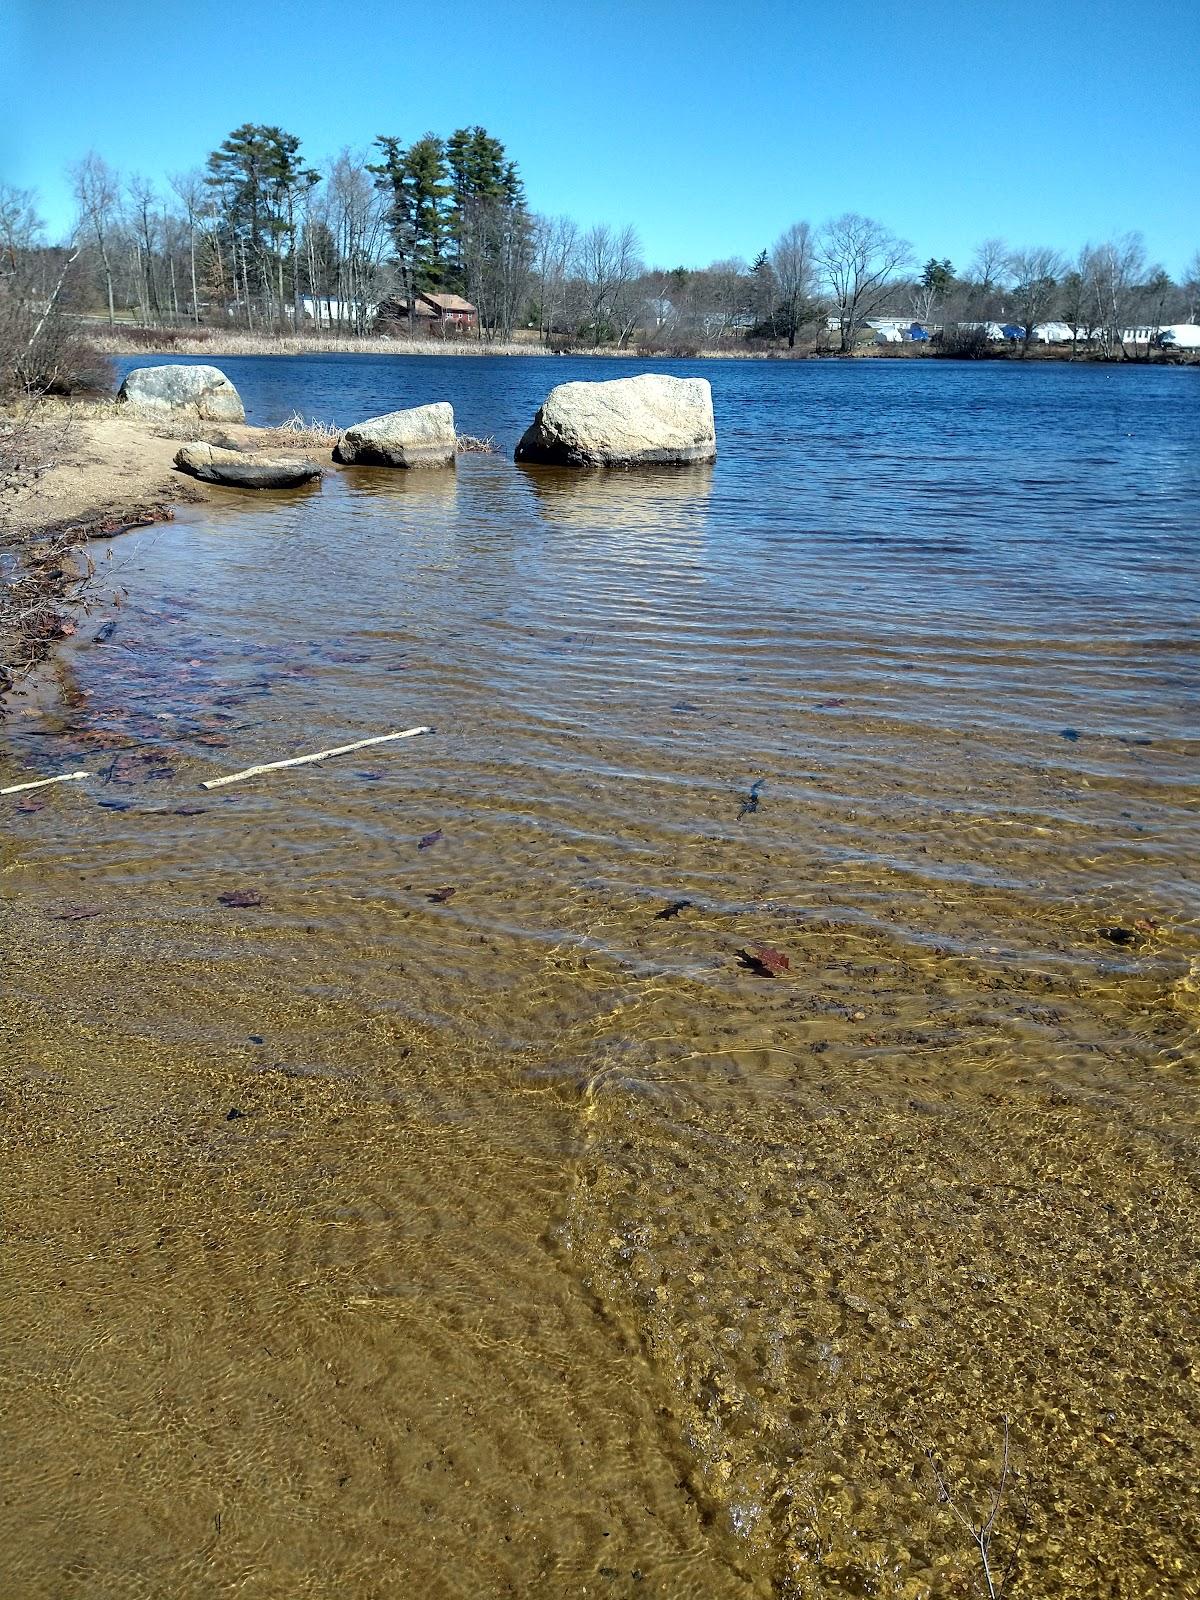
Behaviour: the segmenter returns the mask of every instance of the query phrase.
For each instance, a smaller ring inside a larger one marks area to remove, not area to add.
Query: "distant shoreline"
[[[795,362],[923,361],[957,367],[970,360],[1124,366],[1128,367],[1200,365],[1200,356],[1154,353],[1147,357],[1102,357],[1091,351],[1072,354],[1066,346],[1033,346],[1026,354],[1003,346],[976,358],[940,356],[923,345],[865,345],[851,353],[810,349],[647,349],[645,345],[626,348],[580,346],[556,350],[539,343],[511,342],[485,343],[471,340],[403,339],[375,336],[337,338],[312,335],[271,336],[205,329],[193,334],[184,329],[123,331],[87,325],[88,339],[99,354],[112,357],[163,356],[227,358],[326,355],[383,355],[388,356],[501,358],[639,360],[649,362],[685,360]]]

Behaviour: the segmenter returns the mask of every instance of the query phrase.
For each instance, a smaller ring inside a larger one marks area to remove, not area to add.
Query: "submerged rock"
[[[205,421],[245,422],[244,406],[234,385],[218,368],[205,365],[164,365],[158,367],[135,369],[127,375],[118,393],[118,399],[136,410],[148,412],[183,413]]]
[[[333,454],[338,463],[406,468],[454,466],[456,457],[456,439],[453,409],[446,401],[388,413],[362,422],[342,432]]]
[[[321,477],[321,467],[311,460],[229,449],[198,441],[181,447],[174,459],[176,467],[204,481],[237,487],[259,489],[278,489],[295,487]]]
[[[646,374],[635,377],[598,382],[576,381],[555,386],[516,448],[516,461],[573,466],[629,466],[645,464],[709,463],[716,458],[716,441],[710,383],[705,379]]]

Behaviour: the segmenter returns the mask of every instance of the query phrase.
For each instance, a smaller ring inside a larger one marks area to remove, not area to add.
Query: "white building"
[[[307,294],[300,296],[300,317],[323,327],[352,328],[369,325],[375,317],[378,307],[373,302],[362,305],[358,302],[330,297]]]
[[[1121,333],[1121,342],[1126,345],[1148,345],[1157,343],[1166,348],[1182,350],[1200,350],[1200,324],[1187,323],[1166,325],[1141,325],[1123,329]]]
[[[1164,348],[1182,350],[1200,350],[1200,325],[1193,323],[1166,325],[1158,330],[1158,339]]]

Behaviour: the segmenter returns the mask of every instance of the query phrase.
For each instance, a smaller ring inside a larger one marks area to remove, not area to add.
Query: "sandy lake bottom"
[[[0,1206],[5,1228],[0,1354],[0,1593],[24,1600],[426,1596],[967,1597],[987,1591],[968,1523],[995,1514],[989,1557],[1014,1598],[1200,1596],[1197,1292],[1200,937],[1197,927],[1197,375],[1190,370],[710,363],[722,453],[715,468],[627,475],[522,472],[506,456],[463,458],[456,474],[341,473],[317,491],[261,500],[236,493],[93,550],[107,596],[60,660],[60,698],[19,704],[0,734],[5,775],[89,767],[90,781],[14,798],[0,818]],[[341,422],[420,399],[451,398],[462,428],[510,446],[550,381],[599,374],[559,362],[226,361],[257,422],[297,407]],[[436,733],[220,791],[199,786],[221,772],[423,722]]]

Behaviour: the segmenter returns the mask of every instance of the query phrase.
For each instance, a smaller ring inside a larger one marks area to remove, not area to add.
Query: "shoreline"
[[[49,401],[27,412],[0,413],[0,426],[21,435],[16,464],[0,504],[0,571],[6,579],[0,593],[0,723],[11,710],[10,699],[63,640],[74,634],[80,612],[86,612],[96,597],[88,590],[96,576],[96,565],[87,552],[89,542],[172,519],[177,505],[202,503],[212,497],[212,487],[177,470],[173,457],[181,444],[222,435],[245,448],[278,448],[287,433],[251,425],[159,420],[123,412],[110,399],[72,404]],[[317,454],[308,442],[291,435],[289,448]]]
[[[1032,346],[1026,354],[1002,345],[980,357],[941,356],[923,344],[868,344],[849,352],[811,348],[669,348],[582,346],[561,349],[520,341],[484,343],[473,340],[411,340],[381,336],[258,335],[234,330],[137,329],[138,338],[85,323],[81,328],[98,354],[107,357],[233,358],[332,355],[367,355],[406,357],[638,360],[653,363],[673,361],[804,362],[932,362],[953,368],[984,363],[1056,363],[1080,366],[1147,367],[1200,365],[1200,355],[1154,352],[1153,356],[1104,357],[1094,352],[1075,352],[1064,346]]]

